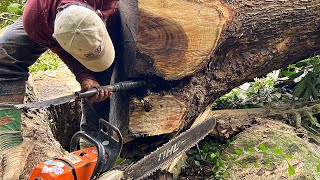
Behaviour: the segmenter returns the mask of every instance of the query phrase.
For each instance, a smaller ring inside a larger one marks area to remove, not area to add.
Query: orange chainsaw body
[[[58,157],[41,163],[36,166],[30,176],[30,180],[87,180],[96,179],[100,174],[109,170],[114,164],[121,151],[123,142],[121,132],[115,127],[104,119],[99,119],[99,125],[100,129],[97,138],[83,131],[79,131],[75,133],[71,139],[70,144],[70,151],[72,152],[67,154],[62,157]],[[94,146],[89,148],[78,150],[79,139],[82,139],[89,143]]]
[[[94,170],[95,166],[97,162],[98,153],[96,147],[88,148],[69,153],[60,158],[55,158],[51,160],[38,164],[34,169],[30,177],[30,180],[71,180],[75,179],[80,180],[89,180]]]

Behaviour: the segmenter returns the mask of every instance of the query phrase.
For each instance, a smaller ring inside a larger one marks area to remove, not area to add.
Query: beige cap
[[[85,7],[77,5],[71,5],[57,14],[55,21],[54,30],[54,36],[62,48],[65,50],[75,58],[83,65],[90,70],[96,72],[100,72],[105,70],[111,66],[114,60],[115,56],[115,51],[110,37],[108,33],[105,25],[99,16],[93,11]]]

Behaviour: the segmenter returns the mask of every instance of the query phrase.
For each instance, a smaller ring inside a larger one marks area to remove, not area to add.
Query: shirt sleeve
[[[101,12],[103,17],[102,18],[102,19],[107,20],[110,15],[116,11],[117,11],[117,4],[119,0],[111,0],[105,1],[107,0],[102,0],[103,4],[102,2],[102,7],[100,9]]]

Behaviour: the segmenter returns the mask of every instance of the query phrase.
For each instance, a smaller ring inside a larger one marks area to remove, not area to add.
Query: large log
[[[154,86],[148,90],[140,102],[131,101],[133,107],[145,106],[147,101],[147,108],[134,108],[130,115],[130,123],[129,130],[135,134],[155,135],[190,127],[194,120],[216,98],[244,82],[263,75],[273,70],[285,67],[289,64],[311,56],[320,49],[320,33],[319,24],[320,2],[311,0],[305,1],[296,0],[290,1],[268,1],[230,0],[226,1],[218,0],[206,1],[190,0],[138,0],[139,13],[136,60],[129,62],[123,62],[128,66],[127,73],[129,78],[136,78],[147,77]],[[174,110],[168,111],[170,105],[176,106]],[[147,124],[155,124],[156,131]],[[173,127],[168,131],[167,127]]]

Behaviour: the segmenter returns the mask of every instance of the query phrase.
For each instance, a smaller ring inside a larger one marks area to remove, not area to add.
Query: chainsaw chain
[[[178,157],[200,142],[202,140],[211,132],[209,131],[200,136],[196,141],[192,142],[192,144],[186,145],[185,148],[175,155],[171,157],[168,158],[167,157],[165,162],[159,163],[160,164],[156,166],[140,177],[135,179],[137,179],[139,180],[145,178],[151,175],[159,169],[160,169],[171,162],[171,160],[172,160]],[[171,142],[176,140],[178,138],[185,135],[186,134],[191,132],[198,128],[200,126],[207,121],[209,121],[209,119],[208,119],[203,122],[182,133],[174,138],[170,140],[166,143],[160,147],[159,147],[154,151],[140,160],[136,163],[129,167],[125,169],[127,170],[132,169],[128,174],[130,176],[129,179],[133,179],[131,175],[130,177],[131,172],[135,169],[139,169],[141,163],[153,155],[158,153],[159,155],[161,151],[164,151],[161,148],[166,145],[171,143]],[[214,127],[215,125],[211,126]],[[192,135],[191,133],[190,136]]]

